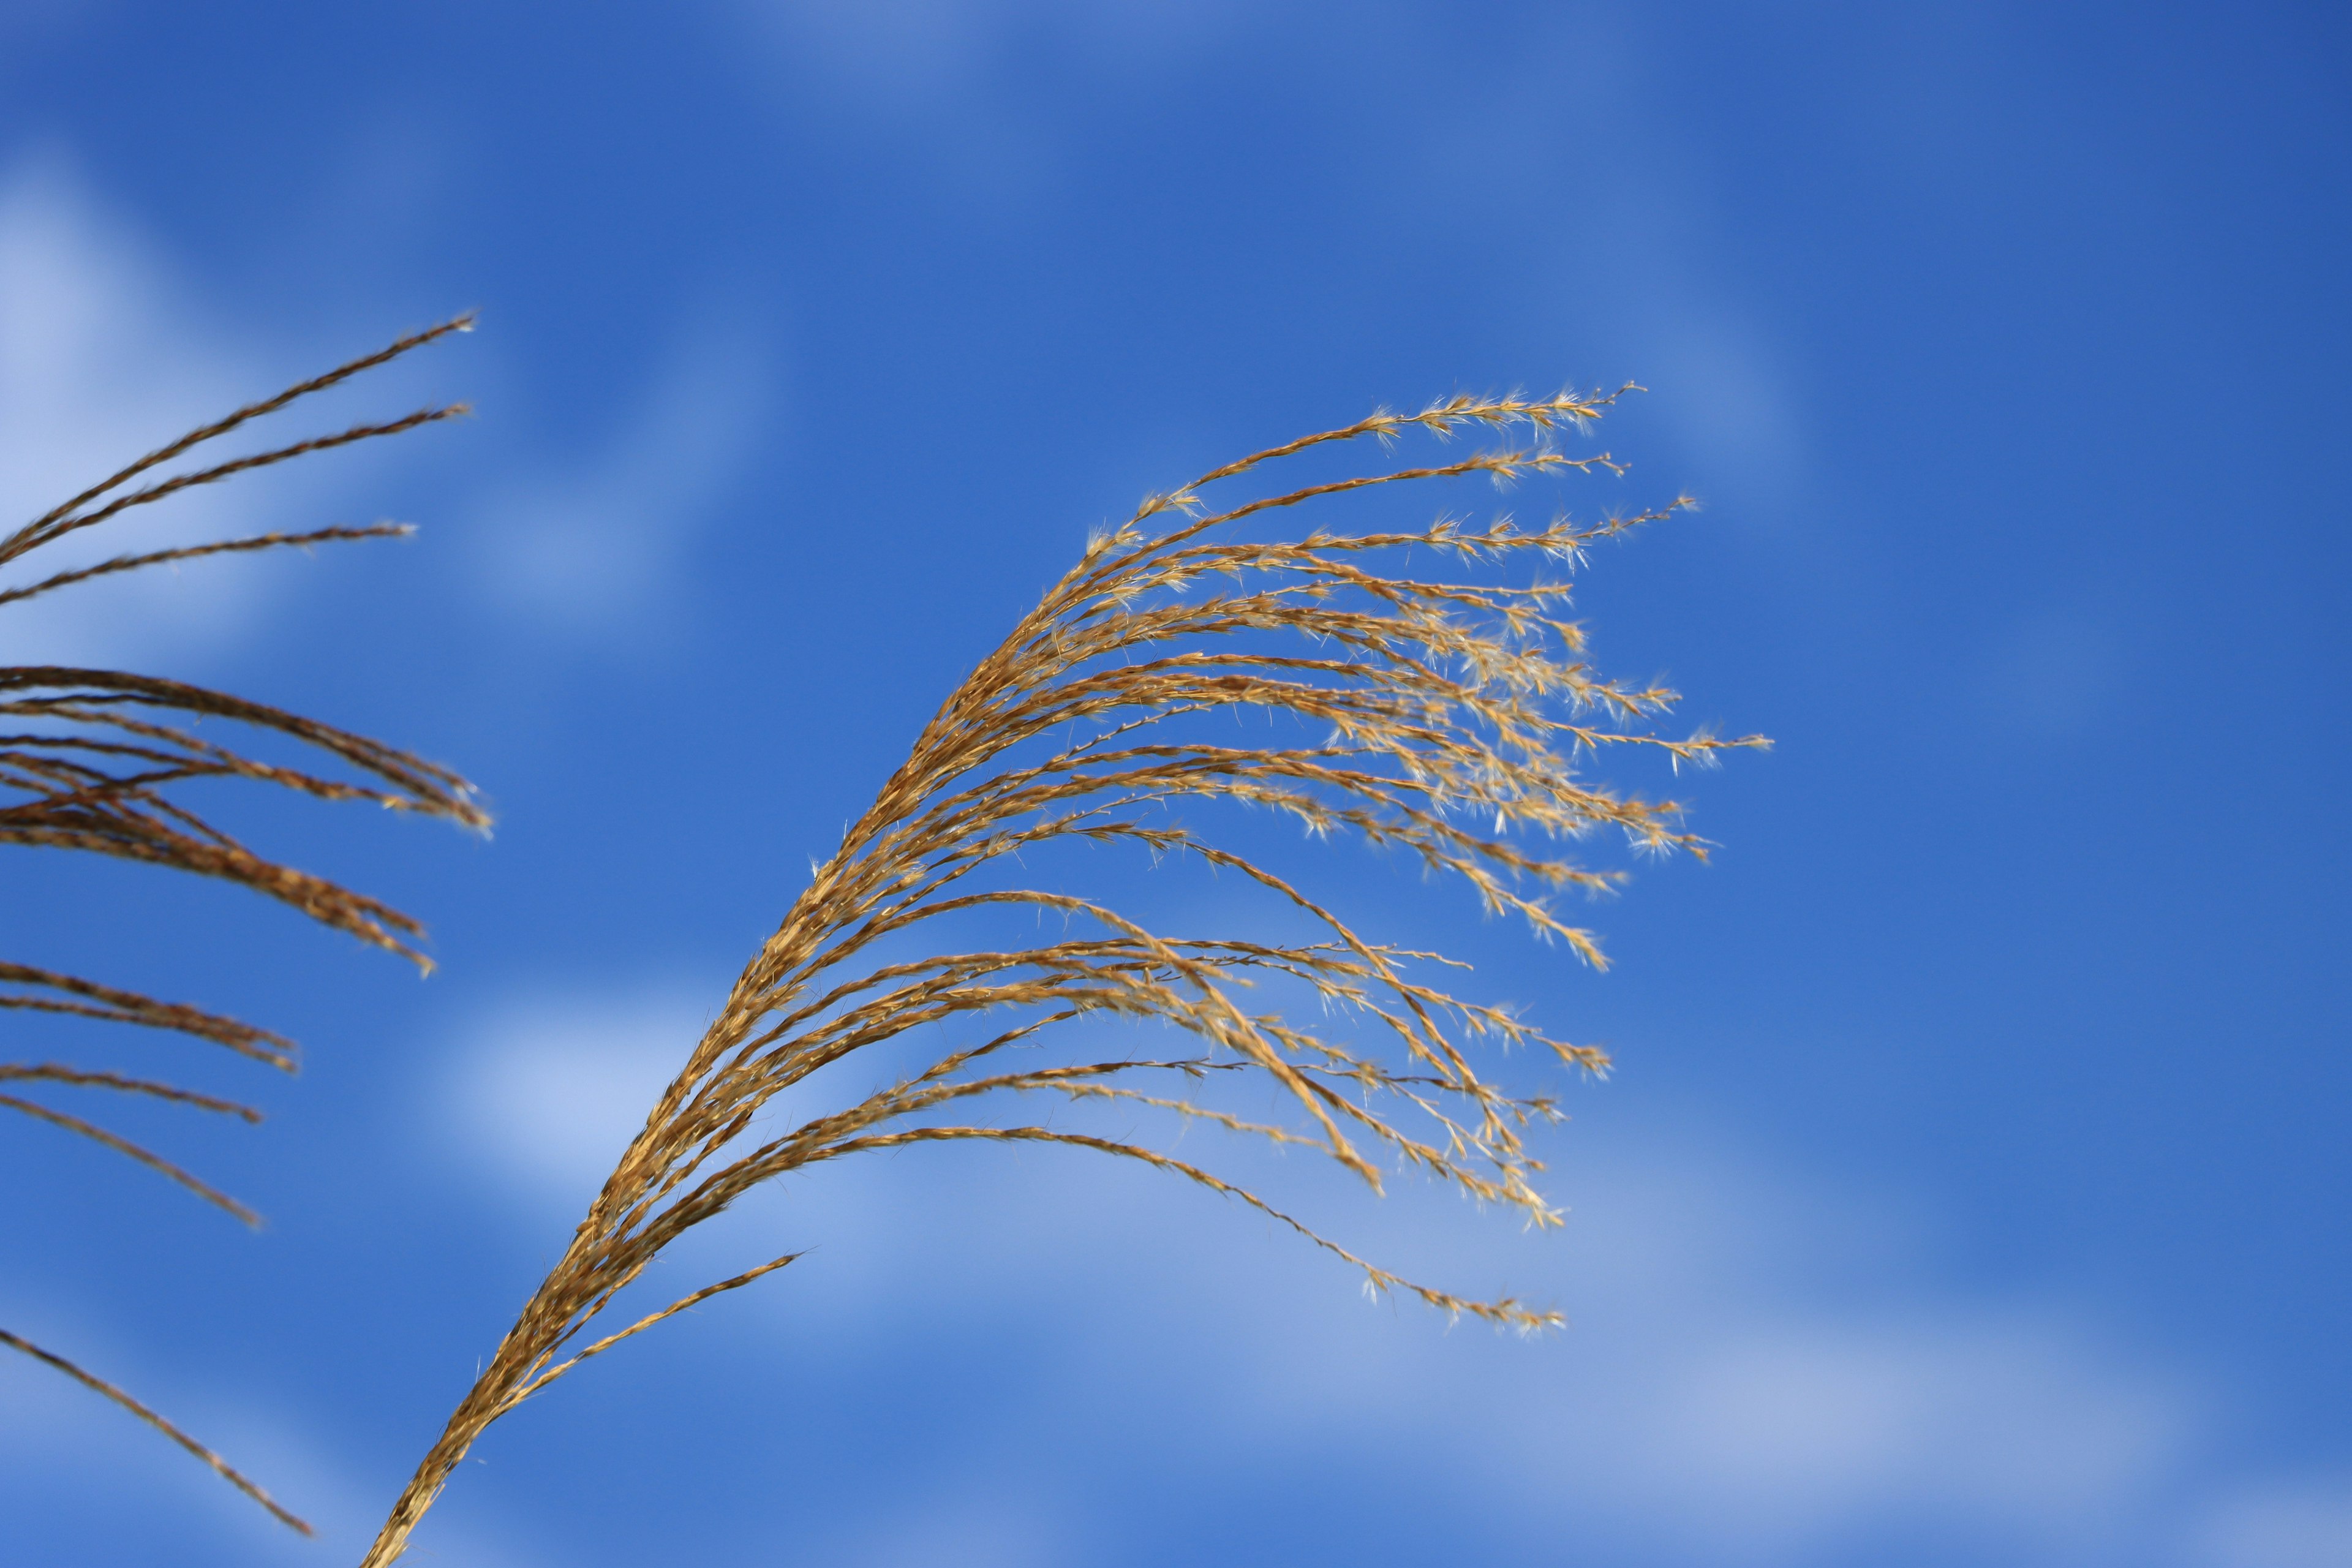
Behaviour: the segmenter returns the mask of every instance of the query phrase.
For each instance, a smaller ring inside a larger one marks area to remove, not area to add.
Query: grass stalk
[[[277,708],[162,678],[104,669],[0,666],[0,843],[100,854],[228,881],[288,904],[310,919],[431,967],[415,945],[423,927],[400,911],[331,879],[269,859],[200,817],[177,796],[184,784],[232,777],[329,801],[362,801],[483,830],[489,821],[459,775],[405,752]],[[208,423],[151,452],[0,539],[0,573],[67,539],[191,489],[328,450],[397,435],[464,415],[463,405],[438,406],[164,472],[197,448],[472,324],[461,315]],[[0,961],[0,1011],[56,1015],[170,1031],[292,1073],[298,1062],[293,1043],[264,1029],[194,1006],[25,964]],[[260,1223],[254,1211],[143,1145],[28,1095],[66,1089],[143,1096],[257,1122],[253,1108],[163,1082],[55,1063],[0,1062],[0,1084],[27,1092],[0,1094],[0,1108],[131,1158],[250,1226]],[[405,535],[406,526],[384,523],[273,532],[125,555],[0,586],[0,611],[100,578],[207,557]],[[289,1526],[308,1535],[310,1528],[220,1457],[122,1390],[55,1352],[2,1331],[1,1342],[67,1374],[167,1436]],[[204,721],[296,743],[331,771],[271,763],[194,733]]]
[[[1614,397],[1565,394],[1550,399],[1457,397],[1409,416],[1385,412],[1222,466],[1101,535],[956,689],[746,967],[392,1509],[363,1568],[394,1563],[463,1458],[491,1425],[591,1357],[711,1294],[744,1286],[793,1260],[780,1258],[570,1351],[668,1245],[763,1183],[858,1153],[961,1142],[1048,1146],[1140,1163],[1268,1215],[1387,1291],[1508,1329],[1543,1329],[1557,1314],[1509,1298],[1479,1299],[1404,1278],[1345,1247],[1236,1182],[1138,1137],[1036,1117],[1029,1103],[1213,1124],[1242,1137],[1317,1149],[1379,1191],[1386,1166],[1403,1169],[1552,1226],[1527,1131],[1559,1113],[1551,1097],[1506,1091],[1473,1061],[1479,1048],[1535,1047],[1577,1072],[1602,1071],[1602,1051],[1547,1036],[1507,1008],[1454,994],[1441,957],[1382,943],[1285,876],[1179,815],[1248,806],[1409,855],[1598,967],[1598,940],[1554,907],[1559,895],[1610,889],[1622,875],[1568,857],[1570,842],[1606,833],[1642,851],[1706,853],[1677,805],[1586,781],[1573,764],[1602,753],[1648,752],[1681,765],[1766,742],[1659,731],[1674,692],[1610,680],[1586,662],[1584,630],[1563,617],[1570,570],[1591,547],[1689,505],[1534,528],[1452,521],[1358,531],[1307,523],[1308,511],[1390,486],[1619,471],[1609,455],[1570,456],[1560,438],[1601,416]],[[1306,920],[1313,934],[1291,941],[1165,931],[1030,868],[1073,846],[1109,847],[1213,868]],[[1207,496],[1315,448],[1454,436],[1468,426],[1501,444],[1220,502]],[[1097,1053],[1104,1017],[1158,1021],[1188,1042],[1182,1055]],[[1228,1110],[1234,1084],[1255,1079],[1283,1109],[1270,1121]],[[886,1071],[877,1058],[933,1038],[946,1042],[926,1067]],[[772,1120],[779,1096],[803,1085],[827,1110]],[[1253,1007],[1252,983],[1291,992],[1313,1009]]]

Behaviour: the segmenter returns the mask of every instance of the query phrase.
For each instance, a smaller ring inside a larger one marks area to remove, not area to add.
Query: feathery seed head
[[[1381,943],[1220,826],[1233,808],[1271,810],[1318,840],[1348,837],[1405,853],[1598,970],[1607,965],[1595,936],[1556,915],[1544,889],[1613,890],[1624,873],[1559,858],[1551,847],[1612,827],[1639,853],[1704,852],[1675,801],[1652,801],[1586,780],[1570,761],[1660,752],[1678,764],[1762,741],[1654,733],[1675,694],[1612,681],[1583,664],[1584,629],[1549,616],[1569,589],[1519,573],[1687,508],[1687,501],[1579,526],[1562,513],[1540,531],[1444,515],[1425,525],[1353,532],[1328,524],[1251,533],[1360,491],[1438,479],[1624,471],[1608,454],[1575,458],[1545,443],[1599,416],[1618,395],[1561,393],[1543,401],[1455,395],[1409,416],[1388,412],[1246,457],[1143,502],[1127,524],[1099,536],[929,719],[907,758],[751,961],[394,1509],[367,1563],[390,1563],[474,1439],[503,1413],[605,1347],[788,1260],[724,1281],[575,1352],[569,1349],[670,1242],[761,1182],[856,1153],[966,1142],[1054,1146],[1145,1164],[1266,1215],[1359,1270],[1366,1289],[1528,1332],[1562,1320],[1515,1299],[1461,1296],[1393,1275],[1150,1135],[1200,1122],[1277,1147],[1316,1147],[1379,1192],[1384,1165],[1413,1172],[1547,1228],[1562,1216],[1537,1190],[1526,1128],[1560,1117],[1553,1098],[1500,1089],[1472,1060],[1475,1042],[1544,1046],[1561,1065],[1598,1077],[1610,1058],[1449,989],[1440,956]],[[1305,927],[1182,932],[1030,872],[1029,858],[1082,843],[1227,877]],[[1307,449],[1369,437],[1384,447],[1412,427],[1441,440],[1467,426],[1532,429],[1539,439],[1212,505],[1203,492]],[[951,1042],[944,1054],[860,1097],[834,1068],[906,1047],[931,1025]],[[1105,1054],[1105,1017],[1158,1020],[1194,1040],[1198,1054],[1175,1058]],[[786,1129],[751,1130],[776,1096],[804,1085],[830,1108]],[[1117,1122],[1030,1120],[1019,1108],[1040,1092]],[[1230,1096],[1251,1081],[1275,1091],[1281,1116],[1244,1119]],[[1460,571],[1431,579],[1413,574],[1417,546]],[[1313,1008],[1252,1006],[1243,999],[1259,986]]]

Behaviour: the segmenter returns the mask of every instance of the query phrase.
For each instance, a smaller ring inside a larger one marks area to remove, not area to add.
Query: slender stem
[[[0,1342],[58,1370],[131,1412],[207,1465],[285,1524],[308,1537],[315,1532],[309,1523],[282,1507],[261,1488],[234,1468],[220,1456],[119,1387],[90,1373],[67,1359],[1,1329]]]

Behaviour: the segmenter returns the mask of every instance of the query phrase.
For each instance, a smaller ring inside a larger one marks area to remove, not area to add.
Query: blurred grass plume
[[[459,775],[406,752],[290,712],[172,679],[106,670],[32,665],[0,671],[0,843],[91,852],[219,879],[274,898],[321,923],[430,967],[415,944],[422,926],[384,903],[257,853],[173,797],[178,786],[206,779],[242,779],[329,801],[362,801],[486,830],[489,821]],[[233,458],[170,468],[196,448],[452,333],[470,330],[471,316],[458,316],[185,433],[0,539],[0,574],[70,537],[186,490],[310,455],[400,434],[465,414],[464,405],[435,406]],[[204,1009],[26,964],[0,961],[0,1009],[74,1016],[175,1032],[292,1073],[296,1047],[274,1033]],[[152,1170],[250,1225],[259,1218],[242,1204],[152,1150],[28,1094],[98,1090],[143,1097],[258,1122],[251,1106],[149,1079],[53,1062],[0,1062],[0,1107],[100,1144]],[[120,556],[0,586],[0,611],[87,582],[203,557],[404,535],[406,525],[378,524],[258,534]],[[51,1351],[2,1330],[0,1342],[58,1370],[129,1411],[203,1460],[283,1522],[308,1535],[311,1529],[215,1453],[121,1389]],[[336,765],[334,775],[262,761],[194,732],[204,720],[281,737]]]

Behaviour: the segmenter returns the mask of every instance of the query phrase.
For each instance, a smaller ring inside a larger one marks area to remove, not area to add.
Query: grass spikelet
[[[1209,1168],[1145,1141],[1036,1116],[1036,1103],[1211,1124],[1234,1136],[1318,1149],[1378,1191],[1386,1168],[1403,1169],[1550,1226],[1526,1131],[1558,1113],[1549,1098],[1507,1094],[1473,1063],[1482,1047],[1541,1047],[1568,1067],[1600,1072],[1606,1058],[1447,988],[1445,960],[1381,942],[1267,864],[1178,817],[1176,808],[1255,807],[1409,855],[1598,967],[1596,938],[1554,911],[1554,895],[1613,888],[1620,874],[1566,858],[1570,842],[1606,833],[1643,850],[1705,852],[1677,806],[1585,782],[1571,760],[1638,750],[1688,763],[1765,742],[1659,733],[1674,692],[1612,682],[1584,662],[1582,631],[1559,616],[1568,585],[1541,574],[1684,504],[1585,524],[1438,521],[1381,531],[1284,525],[1332,500],[1418,481],[1621,471],[1609,455],[1570,456],[1553,439],[1602,415],[1612,397],[1566,394],[1549,399],[1451,397],[1412,416],[1388,412],[1252,455],[1146,500],[1125,524],[1091,539],[1076,563],[951,693],[746,968],[394,1507],[364,1564],[391,1563],[472,1445],[493,1422],[591,1356],[666,1319],[674,1307],[571,1351],[668,1244],[765,1181],[857,1154],[940,1142],[1047,1145],[1142,1164],[1265,1214],[1360,1273],[1368,1288],[1511,1329],[1541,1329],[1556,1315],[1514,1300],[1479,1300],[1397,1276]],[[1291,942],[1171,931],[1035,874],[1055,847],[1107,847],[1209,868],[1303,919],[1311,935]],[[1500,444],[1220,502],[1207,493],[1316,447],[1485,431]],[[1095,1054],[1113,1017],[1157,1021],[1190,1041],[1186,1054]],[[1248,1119],[1196,1097],[1205,1087],[1254,1079],[1272,1091],[1278,1115]],[[761,1115],[803,1084],[826,1110],[793,1123]],[[1286,1013],[1247,1005],[1253,982],[1310,1004]],[[952,1043],[919,1069],[885,1069],[932,1037]],[[790,1261],[786,1257],[686,1299],[739,1288]]]
[[[270,860],[205,821],[177,798],[180,785],[232,777],[328,800],[363,801],[485,829],[488,821],[458,775],[404,752],[276,708],[161,678],[103,669],[0,666],[0,843],[97,853],[223,879],[275,899],[325,924],[430,967],[414,944],[423,928],[402,912],[327,879]],[[463,405],[438,406],[218,460],[171,467],[205,444],[451,333],[470,329],[470,317],[457,317],[188,432],[0,539],[0,573],[13,569],[58,542],[183,491],[313,454],[403,433],[464,414]],[[296,1048],[278,1035],[217,1014],[52,971],[0,961],[0,1010],[58,1015],[176,1032],[291,1073]],[[266,533],[121,556],[0,586],[0,610],[96,579],[199,558],[406,534],[405,526],[381,524]],[[251,1107],[163,1082],[54,1063],[0,1063],[0,1088],[37,1092],[92,1089],[138,1095],[257,1122]],[[84,1118],[16,1092],[0,1092],[0,1108],[123,1154],[251,1226],[254,1212],[169,1160]],[[0,1342],[68,1374],[171,1437],[287,1524],[308,1535],[310,1528],[203,1445],[113,1384],[10,1332]],[[331,767],[320,773],[260,760],[194,732],[204,720],[292,742]]]

